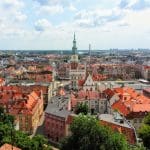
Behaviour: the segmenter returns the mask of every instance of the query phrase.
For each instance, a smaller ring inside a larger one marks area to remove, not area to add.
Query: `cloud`
[[[51,23],[46,19],[41,19],[36,22],[35,23],[35,30],[38,31],[42,31],[40,32],[47,30],[52,27]]]
[[[125,22],[121,22],[117,25],[120,27],[129,27],[129,23]]]
[[[19,9],[23,7],[24,7],[24,3],[22,1],[16,0],[4,0],[0,2],[1,6],[2,6],[7,9],[15,9],[13,8],[18,9]]]
[[[69,10],[73,12],[77,11],[77,8],[72,4],[70,4],[68,8]]]
[[[62,6],[58,5],[52,6],[46,6],[48,5],[41,7],[38,12],[47,14],[47,13],[51,15],[56,14],[60,14],[64,12],[64,10]]]
[[[63,7],[67,6],[72,2],[75,0],[33,0],[39,3],[41,5],[62,5]]]
[[[6,22],[10,22],[12,21],[13,23],[25,21],[27,18],[26,14],[23,13],[22,10],[24,8],[25,4],[24,5],[23,1],[19,0],[2,0],[4,1],[0,1],[0,17],[2,18],[6,18],[4,19],[8,21]]]
[[[119,9],[111,9],[113,10],[107,9],[95,9],[97,10],[85,11],[87,10],[81,11],[77,13],[76,14],[74,18],[75,19],[75,23],[82,27],[94,27],[104,25],[108,23],[116,21],[122,19],[124,17],[124,13]]]
[[[58,14],[58,13],[60,14],[64,12],[64,9],[66,9],[73,12],[73,11],[77,11],[76,7],[73,5],[73,2],[75,2],[78,0],[33,0],[39,3],[37,4],[40,4],[39,9],[39,11],[37,12],[42,13]]]
[[[16,12],[15,15],[15,21],[20,22],[22,22],[26,20],[27,18],[27,16],[21,12]]]

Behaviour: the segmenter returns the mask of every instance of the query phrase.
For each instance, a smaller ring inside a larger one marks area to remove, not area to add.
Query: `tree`
[[[47,150],[51,150],[50,146],[48,144],[48,140],[46,139],[41,135],[36,135],[38,136],[34,136],[32,139],[33,142],[36,148],[37,146],[38,150],[45,150],[43,149]]]
[[[20,131],[16,131],[13,124],[14,122],[14,117],[10,115],[5,113],[3,108],[1,106],[0,109],[0,146],[6,143],[8,143],[18,147],[22,149],[23,150],[52,150],[50,146],[48,145],[48,141],[41,135],[33,136],[35,137],[31,138],[25,133]]]
[[[141,128],[140,128],[139,132],[139,136],[143,141],[144,146],[148,148],[149,150],[150,148],[150,112],[145,118]]]
[[[85,116],[88,112],[88,105],[85,103],[81,103],[77,104],[77,105],[75,109],[75,112],[76,114],[83,113]]]
[[[117,133],[115,133],[108,128],[105,127],[100,125],[98,121],[94,118],[89,116],[80,115],[74,119],[72,125],[71,123],[70,129],[72,133],[71,136],[68,137],[63,140],[60,147],[61,150],[92,150],[90,149],[97,150],[103,150],[107,149],[116,150],[127,150],[127,143],[125,139],[121,134]]]

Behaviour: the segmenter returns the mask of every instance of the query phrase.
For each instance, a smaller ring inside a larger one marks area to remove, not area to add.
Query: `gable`
[[[87,85],[89,86],[94,85],[94,82],[90,74],[89,74],[84,84],[84,86],[88,86]]]

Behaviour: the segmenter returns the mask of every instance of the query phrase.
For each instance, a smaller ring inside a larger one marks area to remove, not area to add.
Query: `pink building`
[[[68,110],[70,110],[70,102],[69,97],[68,97],[65,95],[61,95],[59,96],[53,97],[53,99],[51,103],[49,103],[45,111],[44,131],[45,136],[49,139],[49,141],[55,142],[59,142],[61,139],[69,134],[68,131],[68,126],[67,124],[69,116],[72,113]],[[61,93],[61,90],[60,91]]]

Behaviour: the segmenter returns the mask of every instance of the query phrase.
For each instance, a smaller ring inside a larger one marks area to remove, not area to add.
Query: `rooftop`
[[[128,128],[132,128],[131,127],[127,122],[128,121],[125,121],[123,117],[118,113],[114,113],[116,114],[111,115],[113,114],[103,114],[99,115],[99,119],[104,121],[108,122],[121,126]]]
[[[69,100],[69,96],[56,96],[52,98],[52,102],[48,103],[48,105],[45,111],[46,113],[51,114],[55,116],[61,117],[66,119],[66,118],[70,113],[71,115],[71,112],[67,110]]]

